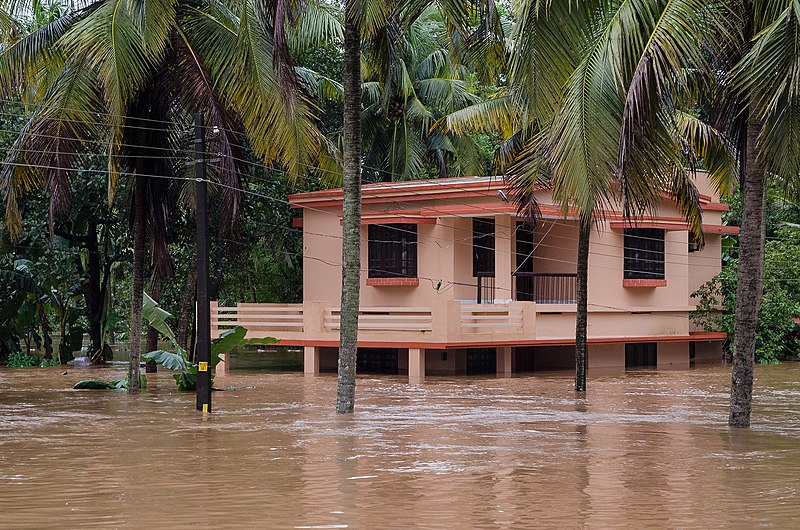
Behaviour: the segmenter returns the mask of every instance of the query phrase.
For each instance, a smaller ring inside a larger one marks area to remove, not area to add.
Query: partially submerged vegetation
[[[145,292],[144,297],[143,317],[148,325],[155,329],[172,344],[173,350],[154,350],[141,355],[145,361],[153,361],[158,365],[175,372],[172,376],[175,380],[179,391],[195,391],[199,364],[190,360],[188,351],[180,345],[175,334],[166,320],[173,316],[163,309],[149,296]],[[273,338],[246,339],[247,329],[241,326],[237,326],[222,333],[211,341],[211,363],[203,369],[212,370],[212,388],[213,386],[213,372],[222,360],[221,356],[229,353],[235,349],[250,343],[270,344],[278,341]],[[80,381],[74,385],[74,389],[128,389],[128,380],[126,379],[112,381],[84,380]],[[146,385],[146,375],[140,375],[140,383]]]
[[[4,282],[0,310],[0,361],[35,344],[44,359],[66,360],[74,349],[73,337],[89,332],[91,360],[102,363],[114,353],[109,344],[124,336],[131,344],[131,374],[136,373],[142,344],[141,298],[148,280],[155,298],[178,314],[174,356],[152,356],[191,375],[193,273],[192,114],[205,113],[214,197],[212,299],[288,301],[299,296],[300,243],[285,198],[286,193],[342,182],[346,188],[341,347],[343,358],[340,389],[352,412],[358,307],[359,185],[365,180],[444,176],[465,171],[496,171],[508,176],[521,213],[537,217],[530,191],[540,185],[552,186],[554,200],[580,217],[578,312],[576,323],[576,390],[585,391],[587,276],[590,226],[610,202],[621,202],[629,219],[645,214],[665,191],[672,194],[694,235],[702,241],[698,192],[691,179],[694,168],[707,168],[719,192],[731,193],[738,182],[741,201],[740,248],[725,273],[698,293],[705,325],[734,331],[731,426],[749,426],[754,356],[770,363],[786,356],[790,319],[796,312],[795,277],[764,279],[765,193],[770,180],[795,197],[800,173],[800,84],[796,83],[800,13],[793,3],[750,1],[535,2],[366,0],[288,2],[131,1],[126,10],[107,0],[47,4],[0,0],[0,110],[7,125],[0,133],[5,220],[0,229],[0,266],[10,278],[20,259],[29,260],[37,285]],[[54,358],[52,336],[56,321],[61,342]],[[147,341],[152,347],[161,331],[150,325]],[[724,304],[721,319],[710,316],[716,300]]]

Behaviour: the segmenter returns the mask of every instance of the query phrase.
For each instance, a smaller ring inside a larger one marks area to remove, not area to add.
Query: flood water
[[[215,412],[205,419],[194,410],[194,395],[178,393],[168,372],[150,376],[148,392],[136,397],[113,391],[71,391],[72,383],[87,376],[117,379],[122,370],[32,369],[0,369],[0,526],[5,528],[234,526],[272,528],[543,527],[576,528],[640,527],[796,528],[800,519],[800,363],[758,367],[753,429],[731,432],[726,425],[730,372],[724,367],[590,374],[586,399],[575,398],[570,373],[508,378],[442,378],[411,386],[402,377],[359,377],[356,414],[344,418],[334,413],[336,378],[332,375],[237,373],[218,379],[218,386],[239,388],[213,394]]]

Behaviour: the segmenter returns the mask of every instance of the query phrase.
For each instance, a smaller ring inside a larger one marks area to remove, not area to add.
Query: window
[[[624,229],[624,279],[665,279],[665,256],[664,229]]]
[[[650,367],[657,366],[657,343],[652,342],[650,343],[627,343],[625,347],[625,358],[626,368],[643,367]]]
[[[396,277],[417,278],[417,224],[395,224],[379,225],[368,226],[368,278],[391,278]]]
[[[493,218],[473,218],[473,277],[483,276],[484,277],[493,277],[495,273],[495,222]]]

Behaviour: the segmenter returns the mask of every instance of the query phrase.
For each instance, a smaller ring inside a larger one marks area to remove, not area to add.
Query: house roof
[[[517,212],[517,205],[499,197],[498,192],[509,189],[504,176],[472,176],[450,178],[373,183],[362,186],[362,223],[385,223],[398,222],[425,223],[440,217],[481,216]],[[293,208],[342,207],[343,189],[337,188],[289,195],[289,202]],[[681,218],[640,218],[633,223],[622,220],[622,212],[608,209],[605,213],[612,222],[611,228],[633,226],[661,228],[671,230],[687,230],[686,221]],[[370,208],[370,205],[440,199],[460,200],[464,202],[447,205],[438,204],[435,208],[407,206],[400,208]],[[700,193],[699,197],[703,210],[724,211],[728,209],[728,205],[712,201],[712,197]],[[558,205],[539,203],[541,217],[564,217],[565,213]],[[731,234],[738,233],[738,227],[704,224],[703,228],[708,233]],[[489,203],[485,201],[474,202],[469,199],[484,198],[495,199]],[[566,217],[574,218],[575,213],[570,210]],[[670,196],[664,193],[664,198],[670,200]]]
[[[477,177],[460,177],[440,179],[417,180],[368,184],[362,186],[362,204],[368,204],[378,202],[388,202],[402,197],[403,201],[448,198],[487,197],[496,196],[498,191],[506,189],[507,185],[502,176],[479,176]],[[332,206],[340,204],[344,195],[341,188],[327,190],[295,194],[289,195],[289,202],[294,207],[307,207]]]

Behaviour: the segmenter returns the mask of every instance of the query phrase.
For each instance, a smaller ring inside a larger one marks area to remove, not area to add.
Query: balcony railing
[[[577,291],[577,273],[542,273],[514,272],[516,284],[515,297],[519,301],[532,301],[542,304],[575,304]]]
[[[360,331],[397,331],[428,332],[432,330],[432,315],[431,308],[396,307],[374,308],[361,308],[359,314],[358,327]],[[340,308],[325,308],[324,313],[324,329],[330,331],[338,331],[340,327]]]
[[[476,301],[479,304],[493,304],[495,301],[495,278],[494,273],[478,273],[476,279],[477,284]]]
[[[262,332],[287,331],[302,332],[304,327],[303,318],[303,304],[240,304],[234,307],[221,307],[212,302],[211,313],[211,320],[212,330],[219,332],[238,326],[242,326],[255,333]]]
[[[461,311],[460,324],[462,333],[470,333],[481,332],[485,333],[498,332],[520,332],[523,328],[523,313],[521,307],[507,304],[488,305],[484,304],[464,304],[460,306]]]

